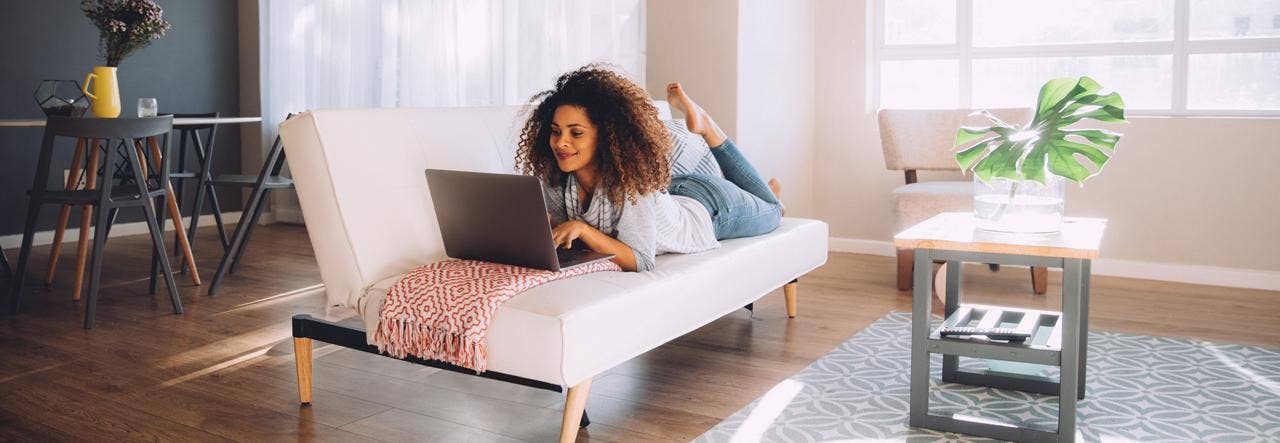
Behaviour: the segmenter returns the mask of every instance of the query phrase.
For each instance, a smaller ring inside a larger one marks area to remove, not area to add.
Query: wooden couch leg
[[[784,286],[784,292],[787,314],[789,318],[795,318],[797,314],[797,281],[794,280]]]
[[[575,441],[582,422],[581,419],[583,415],[591,383],[591,379],[587,379],[579,384],[569,388],[566,400],[563,417],[561,433],[559,441],[562,443],[567,443]]]
[[[1045,294],[1047,292],[1048,278],[1048,267],[1031,267],[1031,275],[1034,294],[1041,295]]]
[[[908,291],[912,289],[913,285],[913,276],[914,254],[912,249],[897,249],[897,286],[899,291]]]
[[[312,398],[312,340],[309,338],[303,338],[295,337],[294,341],[295,361],[300,402],[304,405],[310,405]]]

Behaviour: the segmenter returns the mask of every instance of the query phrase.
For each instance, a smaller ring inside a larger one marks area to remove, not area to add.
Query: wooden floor
[[[295,390],[289,318],[298,313],[325,315],[318,271],[303,227],[276,225],[258,229],[240,271],[226,279],[219,295],[211,298],[184,278],[179,280],[187,313],[173,316],[166,294],[146,295],[147,243],[142,235],[109,242],[96,330],[82,330],[83,303],[69,301],[73,247],[66,247],[57,284],[48,290],[40,285],[43,265],[29,270],[23,311],[16,316],[0,315],[0,441],[138,441],[143,440],[224,441],[320,440],[325,441],[553,441],[558,433],[563,397],[559,394],[432,369],[317,343],[314,405],[299,408]],[[801,279],[798,319],[786,319],[780,290],[757,302],[755,316],[740,310],[595,378],[586,408],[593,424],[579,434],[582,441],[691,440],[891,310],[910,311],[909,296],[894,290],[893,258],[833,253],[827,265]],[[1095,329],[1280,347],[1280,293],[1102,277],[1094,277],[1091,328]],[[995,274],[977,266],[965,268],[966,298],[1048,308],[1057,304],[1059,274],[1053,273],[1048,296],[1031,296],[1027,269],[1007,268]],[[197,247],[200,268],[210,277],[219,257],[212,231],[202,231]],[[36,249],[33,263],[46,263],[48,247]]]

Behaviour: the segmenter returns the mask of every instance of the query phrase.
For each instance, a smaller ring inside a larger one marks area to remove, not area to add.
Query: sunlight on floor
[[[323,288],[324,284],[313,285],[293,290],[270,296],[231,307],[222,313],[237,311],[236,310],[271,302],[276,301],[298,295],[303,295],[315,290],[319,290]]]
[[[268,352],[273,346],[292,335],[292,326],[288,318],[282,318],[278,323],[211,343],[170,356],[159,363],[161,367],[170,369],[192,364],[198,365],[207,360],[215,360],[219,362],[195,372],[175,379],[179,382],[237,364]],[[317,284],[277,294],[235,306],[217,314],[223,314],[239,310],[261,307],[268,303],[306,294],[323,288],[323,285]]]
[[[1204,347],[1217,359],[1226,365],[1252,382],[1263,387],[1275,395],[1280,396],[1280,384],[1244,367],[1237,362],[1231,359],[1213,344],[1209,343],[1204,343]]]
[[[791,401],[803,388],[804,384],[793,380],[787,379],[770,389],[760,400],[750,413],[741,426],[732,437],[731,442],[756,442],[760,441],[764,433],[777,418]]]
[[[170,379],[164,382],[159,386],[166,387],[175,385],[242,363],[264,355],[273,346],[267,346],[239,356],[210,366],[194,372]]]
[[[217,360],[214,363],[189,373],[165,381],[161,385],[166,387],[175,385],[257,359],[265,355],[273,349],[287,342],[292,333],[292,323],[286,318],[276,324],[207,344],[169,357],[160,362],[160,366],[166,368],[176,368],[191,364],[202,365],[204,360]],[[323,289],[322,283],[284,292],[234,306],[215,315],[246,309],[258,308],[277,301]],[[335,346],[323,346],[318,349],[313,359],[339,349]]]

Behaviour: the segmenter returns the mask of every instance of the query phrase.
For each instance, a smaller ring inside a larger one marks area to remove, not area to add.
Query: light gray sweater
[[[636,261],[637,271],[650,271],[656,268],[656,256],[665,253],[691,253],[704,251],[718,247],[710,215],[702,204],[690,198],[662,193],[650,193],[634,203],[627,202],[620,208],[614,207],[602,190],[598,187],[592,196],[589,208],[573,208],[579,205],[576,192],[566,192],[566,188],[577,189],[570,175],[568,186],[551,187],[544,184],[544,197],[553,227],[570,220],[581,220],[624,243],[632,249]]]

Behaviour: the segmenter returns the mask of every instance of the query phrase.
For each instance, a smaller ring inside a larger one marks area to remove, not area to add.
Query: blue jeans
[[[669,194],[692,198],[707,208],[712,220],[717,240],[760,235],[771,232],[777,228],[780,222],[782,206],[763,179],[731,140],[726,140],[721,146],[710,148],[726,178],[721,178],[709,175],[694,174],[673,176]]]

